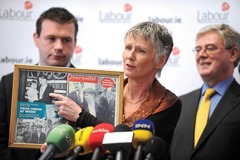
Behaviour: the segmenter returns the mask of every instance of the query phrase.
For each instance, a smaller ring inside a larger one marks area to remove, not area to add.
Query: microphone
[[[152,121],[145,119],[144,120],[140,119],[135,122],[132,128],[132,129],[134,133],[134,137],[133,146],[136,150],[135,154],[134,155],[134,160],[140,160],[142,157],[144,144],[152,137],[155,133],[154,125],[153,125]]]
[[[145,160],[151,160],[160,159],[164,154],[166,150],[166,144],[162,138],[158,137],[153,137],[147,141],[145,145]]]
[[[88,144],[88,140],[91,133],[93,129],[93,128],[94,127],[91,126],[81,129],[75,133],[75,141],[74,146],[76,146],[73,151],[73,153],[69,158],[68,156],[67,160],[73,160],[77,158],[79,154],[80,155],[83,155],[91,152],[91,150]]]
[[[46,150],[41,156],[39,159],[40,160],[49,160],[53,158],[56,153],[61,153],[67,151],[74,143],[74,134],[75,134],[74,130],[70,125],[64,124],[60,124],[51,130],[51,131],[48,135],[46,141],[47,145],[47,149]]]
[[[106,133],[104,136],[103,142],[102,144],[109,150],[112,155],[115,155],[115,160],[123,160],[127,159],[128,155],[128,153],[130,153],[132,147],[132,143],[134,134],[131,130],[131,128],[125,124],[119,124],[114,128],[114,132]]]
[[[115,125],[114,132],[120,132],[131,131],[131,128],[127,125],[123,123],[120,123],[122,124],[118,124],[116,127]]]
[[[113,132],[114,128],[115,127],[111,124],[107,123],[101,123],[97,125],[96,125],[92,131],[89,137],[89,139],[88,143],[90,147],[93,152],[92,160],[97,160],[100,155],[101,154],[105,152],[106,150],[106,149],[102,144],[103,139],[105,134],[111,132]]]

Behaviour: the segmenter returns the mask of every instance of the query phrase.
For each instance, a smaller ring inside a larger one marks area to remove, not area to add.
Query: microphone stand
[[[116,160],[123,160],[123,152],[120,150],[116,152]]]
[[[134,160],[141,160],[142,159],[142,155],[143,147],[144,146],[143,143],[139,143],[137,147],[137,149],[134,156]]]
[[[96,147],[93,153],[92,159],[90,160],[98,160],[98,158],[101,152],[102,152],[102,148],[100,147]]]

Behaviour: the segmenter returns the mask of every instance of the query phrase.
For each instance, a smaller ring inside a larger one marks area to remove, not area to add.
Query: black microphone
[[[166,150],[166,144],[162,138],[154,136],[155,137],[153,137],[146,142],[145,147],[144,154],[145,152],[145,160],[151,160],[160,159],[164,154]]]
[[[127,125],[123,123],[120,124],[119,123],[116,127],[115,125],[114,132],[118,132],[131,131],[131,128]]]
[[[128,158],[130,155],[132,148],[132,140],[131,143],[127,144],[129,143],[120,144],[115,152],[116,154],[115,159],[118,160],[123,160],[128,159]],[[127,125],[123,123],[118,125],[114,128],[114,132],[126,132],[131,131],[131,128]],[[131,137],[131,134],[128,135]],[[114,149],[112,152],[114,153]]]
[[[103,145],[111,152],[109,153],[113,156],[115,156],[115,160],[126,160],[130,153],[132,148],[132,144],[134,133],[132,132],[130,127],[129,127],[125,124],[119,124],[114,128],[114,132],[104,134]]]

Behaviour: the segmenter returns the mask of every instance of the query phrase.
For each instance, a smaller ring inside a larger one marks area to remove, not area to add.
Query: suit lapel
[[[195,148],[193,148],[194,142],[193,143],[194,137],[194,136],[195,118],[197,110],[200,97],[201,93],[201,89],[198,89],[194,91],[185,96],[180,97],[183,103],[182,106],[183,106],[182,109],[181,114],[186,115],[184,116],[180,116],[181,126],[177,126],[180,128],[185,128],[184,135],[185,133],[187,138],[188,137],[184,143],[187,145],[185,146],[189,146],[189,151],[191,151]],[[189,154],[191,154],[190,152]]]
[[[234,81],[224,95],[217,106],[210,119],[204,131],[203,132],[195,149],[197,149],[206,139],[206,138],[210,136],[210,135],[221,122],[237,105],[240,101],[240,88],[239,83],[238,85],[236,81]]]
[[[69,67],[71,68],[75,68],[75,67],[71,62]],[[35,65],[39,65],[37,64],[39,63],[35,64]]]
[[[192,99],[189,100],[189,102],[192,106],[189,107],[189,112],[191,113],[187,115],[191,116],[189,117],[190,125],[189,137],[192,137],[188,139],[190,139],[190,145],[191,143],[193,148],[194,140],[194,130],[195,126],[196,114],[198,107],[199,100],[201,96],[201,89],[200,89],[198,90],[197,91],[193,93],[193,95]]]
[[[71,68],[75,68],[75,67],[71,62],[69,67]]]

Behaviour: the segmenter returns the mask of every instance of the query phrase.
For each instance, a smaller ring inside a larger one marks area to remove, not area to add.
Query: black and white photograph
[[[55,104],[56,99],[48,95],[51,93],[60,94],[71,99],[80,107],[84,110],[104,121],[111,124],[116,125],[120,123],[122,119],[122,107],[123,77],[123,72],[119,72],[98,70],[86,70],[69,68],[62,70],[58,67],[34,66],[30,65],[16,64],[14,67],[14,73],[13,94],[13,99],[11,117],[10,119],[12,127],[10,127],[10,146],[16,147],[23,146],[25,148],[38,148],[45,142],[48,135],[54,127],[60,124],[72,124],[57,113],[60,111]],[[71,126],[75,129],[77,127]]]
[[[55,72],[43,71],[35,70],[37,71],[29,70],[21,70],[19,76],[20,81],[19,82],[19,90],[17,105],[16,121],[17,121],[15,128],[16,131],[14,141],[18,143],[34,143],[41,144],[45,142],[48,134],[55,126],[64,122],[64,119],[58,115],[58,110],[54,103],[54,99],[49,96],[49,93],[60,93],[66,95],[67,81],[67,73]]]
[[[115,106],[117,105],[116,96],[115,96],[117,91],[116,84],[118,83],[118,79],[115,77],[101,75],[101,76],[92,75],[80,74],[69,74],[68,77],[68,97],[75,101],[78,104],[86,111],[91,113],[94,116],[108,123],[115,125],[117,121],[115,118],[117,118],[115,110]]]

